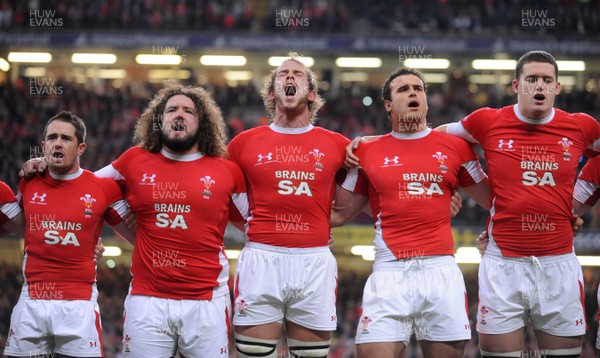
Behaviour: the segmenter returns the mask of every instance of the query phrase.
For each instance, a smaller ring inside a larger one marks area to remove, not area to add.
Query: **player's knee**
[[[302,341],[290,338],[288,338],[287,341],[291,357],[297,357],[326,358],[328,355],[331,341],[309,342]]]
[[[259,339],[251,337],[240,335],[236,335],[235,340],[235,344],[238,357],[243,358],[259,357],[268,358],[276,358],[276,348],[278,340],[273,340]]]
[[[500,357],[515,358],[519,357],[520,358],[522,356],[522,352],[520,351],[506,352],[489,352],[481,350],[481,354],[482,358],[495,358]]]
[[[542,349],[540,353],[543,357],[562,358],[575,358],[580,357],[582,351],[582,347],[571,347],[573,348],[551,349]]]

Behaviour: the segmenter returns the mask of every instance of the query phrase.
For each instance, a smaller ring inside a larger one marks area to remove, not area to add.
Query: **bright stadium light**
[[[238,56],[216,55],[205,55],[200,57],[200,64],[207,66],[244,66],[247,62],[246,56]]]
[[[120,79],[125,78],[127,74],[125,69],[95,69],[91,68],[87,70],[86,75],[91,78],[114,79]]]
[[[450,61],[447,59],[433,59],[435,58],[428,59],[408,58],[403,61],[404,66],[410,67],[418,69],[446,69],[450,67]]]
[[[8,55],[8,61],[11,62],[39,63],[49,63],[52,59],[52,54],[45,52],[10,52]]]
[[[558,81],[560,82],[562,86],[575,86],[576,84],[576,77],[574,76],[563,76],[559,75]]]
[[[42,77],[46,75],[46,68],[42,67],[29,67],[24,69],[24,76],[29,78],[38,77]]]
[[[138,64],[151,65],[179,65],[181,62],[181,56],[177,55],[169,55],[147,54],[138,54],[135,59]]]
[[[9,62],[4,59],[5,58],[0,58],[0,70],[6,72],[10,70],[10,66]]]
[[[229,260],[237,260],[241,252],[241,250],[230,249],[226,249],[225,251],[226,255]]]
[[[432,73],[424,73],[423,76],[424,78],[426,83],[444,83],[448,81],[448,77],[446,74]]]
[[[361,58],[357,57],[340,57],[335,60],[336,66],[340,67],[361,68],[378,68],[382,66],[382,59],[373,57],[372,58],[364,57]]]
[[[116,62],[117,58],[115,54],[107,53],[74,53],[71,58],[72,63],[93,64],[113,64]]]
[[[502,75],[484,74],[474,74],[469,76],[469,82],[476,84],[498,84],[503,85],[510,84],[512,80],[512,75],[508,75],[506,74]]]
[[[251,71],[225,71],[224,76],[227,81],[248,81],[252,79],[253,77],[253,72]]]
[[[368,261],[373,261],[375,257],[374,245],[356,245],[351,247],[351,253],[354,255],[361,256],[363,260]]]
[[[456,262],[460,264],[467,264],[465,263],[474,264],[479,264],[481,260],[481,255],[476,247],[459,247],[455,255]]]
[[[583,61],[560,61],[556,60],[557,63],[559,71],[585,71],[586,67],[585,62]]]
[[[105,246],[105,250],[103,254],[103,256],[108,257],[114,257],[119,256],[122,254],[122,250],[120,247],[116,246]]]
[[[581,265],[584,266],[600,266],[600,256],[579,256],[578,254],[577,258],[579,259]]]
[[[277,67],[281,65],[284,61],[289,59],[289,57],[283,56],[272,56],[268,58],[268,64],[273,67]],[[304,64],[305,66],[309,67],[313,66],[315,61],[313,57],[303,57],[303,56],[298,58],[298,60]]]
[[[514,60],[507,60],[485,59],[477,59],[472,61],[472,65],[473,69],[480,70],[514,70],[517,62]]]
[[[190,79],[192,75],[190,70],[184,70],[178,69],[180,70],[168,69],[152,69],[148,71],[148,78],[150,82],[161,82],[167,79],[178,79],[185,80]]]
[[[368,73],[364,72],[341,72],[339,78],[341,82],[365,82],[367,81],[369,77]]]

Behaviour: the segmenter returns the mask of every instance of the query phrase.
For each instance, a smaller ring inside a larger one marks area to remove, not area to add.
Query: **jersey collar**
[[[273,123],[272,122],[269,126],[271,130],[272,130],[278,133],[287,134],[301,134],[306,133],[313,129],[314,127],[311,123],[307,126],[298,128],[287,128],[278,126]]]
[[[430,134],[432,130],[431,128],[427,127],[427,128],[421,131],[413,133],[403,133],[392,131],[391,134],[394,138],[402,140],[414,140],[423,138]]]
[[[53,173],[49,170],[50,177],[56,180],[73,180],[77,178],[82,175],[84,169],[80,168],[77,172],[68,174],[60,175],[62,174],[57,174]]]
[[[202,153],[199,152],[190,154],[181,155],[170,153],[163,149],[161,149],[161,154],[167,158],[173,160],[182,162],[186,162],[193,161],[199,159],[203,157]]]
[[[541,125],[549,123],[553,118],[555,114],[555,110],[553,106],[551,113],[546,117],[541,120],[533,120],[526,117],[520,113],[518,107],[518,103],[513,106],[513,108],[514,112],[518,119],[525,123],[533,125]]]

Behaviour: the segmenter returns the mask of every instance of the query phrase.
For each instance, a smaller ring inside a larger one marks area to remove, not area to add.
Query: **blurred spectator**
[[[30,18],[62,19],[62,24],[58,28],[78,30],[83,29],[167,30],[257,32],[275,32],[281,30],[281,11],[296,11],[291,17],[304,21],[300,26],[284,26],[287,30],[298,31],[309,29],[318,33],[342,33],[391,35],[390,33],[472,34],[492,36],[522,34],[554,36],[593,34],[600,32],[600,2],[596,0],[556,0],[552,1],[536,0],[521,1],[507,0],[490,0],[475,2],[464,0],[434,0],[414,1],[410,0],[396,1],[360,2],[349,0],[281,0],[268,1],[236,0],[178,0],[174,1],[154,0],[115,0],[100,2],[88,0],[74,0],[67,4],[60,0],[31,1],[13,0],[0,0],[0,30],[11,29],[20,30],[31,27]],[[51,11],[46,13],[30,13],[30,10]]]

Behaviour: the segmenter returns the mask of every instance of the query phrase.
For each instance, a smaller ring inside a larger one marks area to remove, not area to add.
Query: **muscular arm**
[[[476,201],[478,205],[479,205],[487,210],[491,209],[490,208],[490,194],[489,181],[487,177],[476,184],[464,187],[463,186],[463,190],[472,198]]]
[[[331,227],[337,227],[342,226],[356,216],[368,203],[368,196],[353,193],[341,187],[337,194],[331,214]]]
[[[134,230],[131,229],[125,221],[123,221],[110,227],[119,235],[131,244],[135,245],[136,238],[136,234]]]
[[[577,199],[573,199],[573,213],[576,215],[581,216],[585,214],[590,211],[592,207],[583,203],[579,202]]]
[[[359,158],[354,155],[354,151],[358,148],[361,142],[368,142],[376,139],[380,137],[380,135],[376,136],[372,136],[356,137],[347,145],[346,150],[346,157],[345,161],[344,166],[349,169],[357,167],[359,163]]]
[[[5,223],[2,227],[2,229],[7,230],[14,233],[19,236],[23,237],[24,235],[25,223],[24,215],[21,211],[21,213],[15,217],[11,220]]]
[[[438,126],[435,130],[449,134],[463,139],[470,143],[479,143],[463,126],[459,121],[454,123],[450,123]]]

